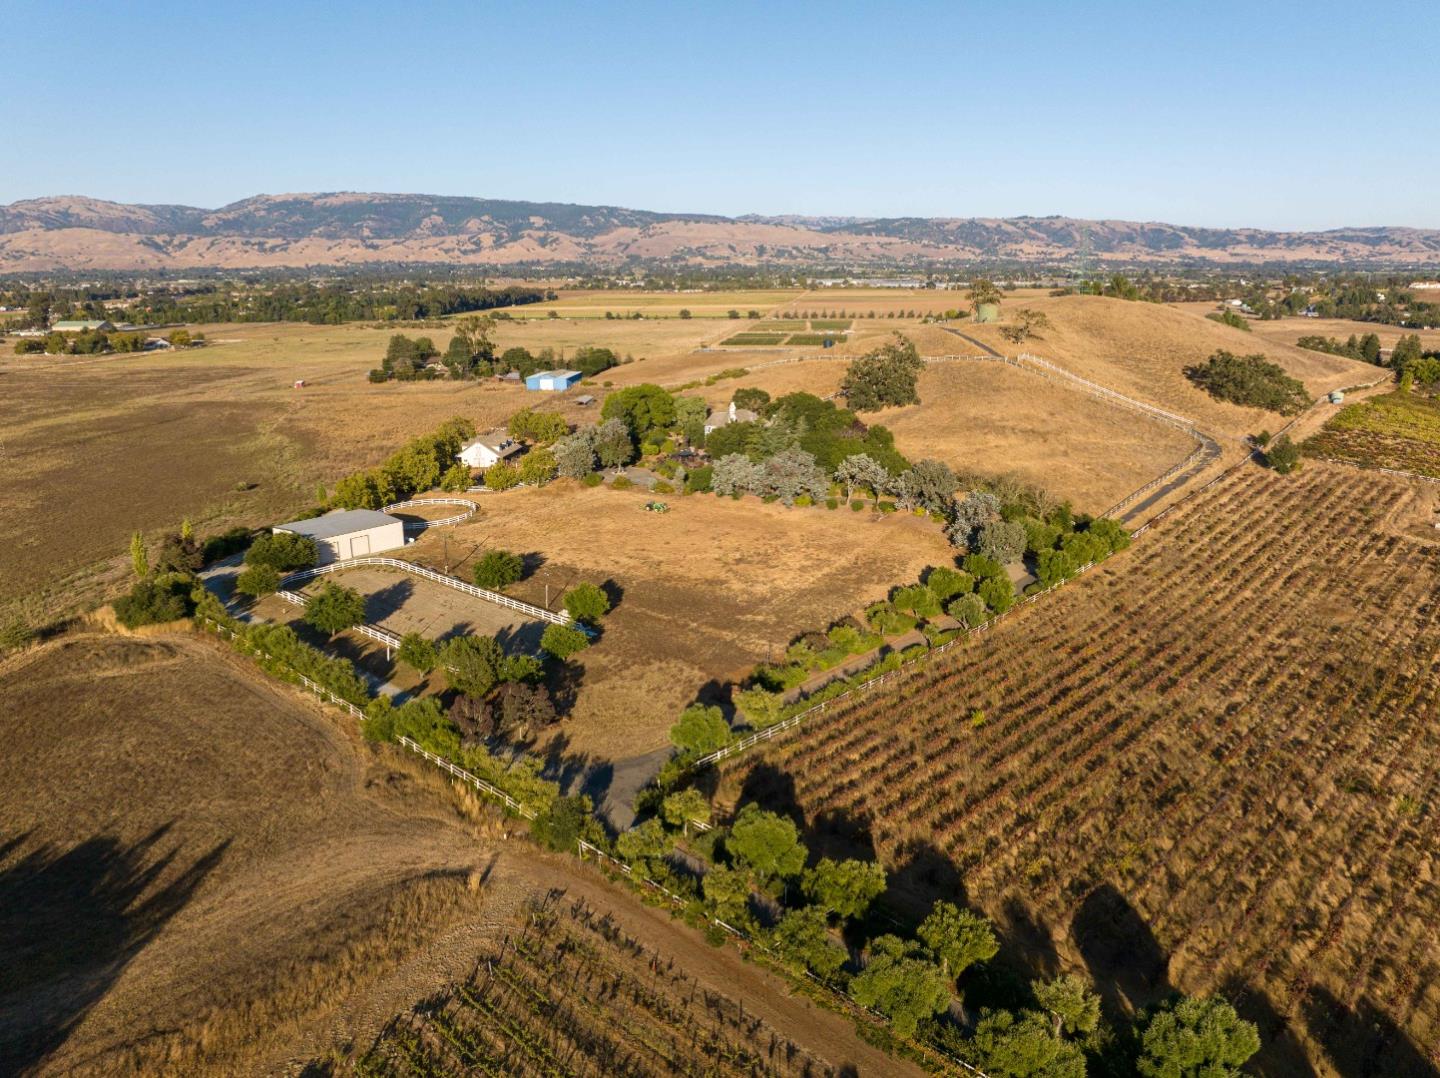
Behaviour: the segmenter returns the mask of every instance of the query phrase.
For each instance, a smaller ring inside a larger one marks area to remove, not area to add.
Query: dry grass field
[[[479,515],[449,531],[453,573],[466,578],[477,553],[492,546],[527,555],[539,568],[507,593],[542,606],[556,607],[564,590],[582,580],[609,585],[619,598],[597,645],[576,658],[579,680],[573,723],[565,724],[571,750],[611,759],[661,747],[674,717],[708,683],[729,681],[782,647],[798,632],[822,626],[885,595],[891,586],[913,580],[924,567],[951,561],[954,553],[936,524],[914,517],[762,504],[756,497],[737,502],[708,495],[668,496],[672,511],[661,516],[643,511],[644,492],[591,488],[564,479],[541,489],[518,489],[483,502]],[[405,551],[408,559],[437,568],[443,556],[443,537],[428,533]]]
[[[362,746],[348,718],[276,682],[214,640],[160,631],[140,637],[74,633],[7,659],[0,666],[0,722],[7,749],[0,761],[0,953],[0,1058],[5,1072],[91,1076],[298,1073],[313,1059],[318,1073],[341,1072],[402,1012],[447,984],[464,982],[547,895],[587,911],[590,938],[610,951],[615,976],[683,967],[692,989],[726,1001],[710,1026],[720,1043],[782,1048],[869,1076],[898,1070],[857,1037],[848,1021],[789,995],[784,983],[576,866],[504,837],[516,825],[447,786],[433,767],[398,750]],[[652,1018],[617,994],[609,1004],[617,1028]]]
[[[481,915],[487,898],[469,878],[486,864],[474,834],[437,794],[444,786],[429,773],[391,768],[357,745],[336,711],[323,710],[212,642],[186,635],[136,638],[78,634],[6,660],[0,672],[0,713],[7,750],[0,761],[0,906],[6,976],[0,988],[0,1054],[12,1074],[44,1059],[43,1073],[126,1074],[249,1072],[315,1025],[340,1020],[393,971],[458,925]]]
[[[1186,457],[1197,443],[1184,432],[1082,392],[1003,364],[977,361],[931,365],[922,375],[919,387],[921,405],[884,410],[873,417],[895,433],[897,447],[911,458],[934,457],[958,467],[1007,472],[1072,502],[1078,510],[1098,514]]]
[[[1440,329],[1416,330],[1374,323],[1334,319],[1286,318],[1267,321],[1256,319],[1250,321],[1252,334],[1268,341],[1293,344],[1302,336],[1321,336],[1335,338],[1344,343],[1352,334],[1361,337],[1372,333],[1379,337],[1383,349],[1392,349],[1401,336],[1418,334],[1426,350],[1440,349]]]
[[[1312,396],[1385,376],[1371,365],[1302,349],[1219,324],[1198,313],[1171,306],[1090,296],[1057,297],[1034,297],[1023,304],[1046,313],[1054,327],[1024,343],[1023,349],[1110,388],[1190,418],[1205,430],[1219,437],[1238,438],[1265,428],[1275,429],[1284,421],[1273,413],[1217,401],[1184,377],[1185,367],[1201,363],[1218,348],[1241,354],[1259,351],[1304,383]],[[1017,350],[1002,337],[998,324],[965,324],[954,327],[1008,354]],[[1016,303],[1002,305],[1002,317]]]
[[[1094,572],[945,657],[729,766],[721,778],[721,799],[755,798],[798,817],[821,853],[876,856],[891,869],[893,908],[918,911],[933,897],[962,898],[992,915],[1002,927],[1002,963],[1027,973],[1086,970],[1118,1013],[1144,1006],[1171,991],[1227,993],[1261,1028],[1257,1073],[1404,1077],[1434,1074],[1440,1059],[1440,676],[1440,607],[1436,604],[1433,488],[1352,469],[1312,463],[1288,479],[1249,466],[1230,476]]]

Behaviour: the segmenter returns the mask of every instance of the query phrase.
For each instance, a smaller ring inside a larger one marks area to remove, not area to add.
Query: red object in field
[[[303,388],[307,385],[304,379],[294,381],[294,388],[298,389]]]

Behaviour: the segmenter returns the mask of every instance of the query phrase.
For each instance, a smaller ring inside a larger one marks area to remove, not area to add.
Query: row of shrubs
[[[836,993],[884,1016],[895,1039],[880,1038],[882,1048],[905,1055],[914,1041],[994,1075],[1083,1075],[1091,1063],[1108,1073],[1190,1074],[1178,1062],[1217,1074],[1238,1072],[1214,1067],[1222,1062],[1236,1067],[1259,1048],[1258,1032],[1225,999],[1173,997],[1121,1027],[1109,1025],[1093,984],[1076,974],[1022,982],[996,978],[985,968],[1001,949],[993,924],[981,914],[950,901],[936,901],[922,919],[901,922],[878,908],[889,885],[885,868],[876,861],[812,856],[792,819],[747,802],[726,825],[708,827],[713,810],[701,792],[689,786],[649,800],[646,820],[616,838],[613,851],[636,875],[659,886],[683,904],[678,916],[706,931],[717,944],[726,938],[719,923],[741,932],[758,948],[751,957],[820,982]],[[957,997],[969,1005],[965,1024],[953,1019]]]

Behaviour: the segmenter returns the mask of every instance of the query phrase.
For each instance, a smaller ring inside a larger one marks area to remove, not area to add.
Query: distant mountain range
[[[683,265],[766,264],[802,266],[920,266],[955,263],[1075,264],[1082,259],[1098,268],[1129,265],[1234,267],[1261,264],[1397,267],[1440,266],[1440,231],[1401,227],[1346,228],[1320,232],[1280,232],[1246,228],[1218,229],[1110,220],[1088,221],[1062,217],[972,218],[869,218],[661,213],[612,207],[406,194],[327,193],[256,196],[213,210],[177,205],[129,205],[76,196],[27,200],[0,207],[0,272],[350,266],[407,263],[458,264],[507,268],[610,267],[635,263]]]

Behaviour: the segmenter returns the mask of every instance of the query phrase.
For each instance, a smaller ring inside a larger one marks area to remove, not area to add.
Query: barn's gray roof
[[[388,525],[402,523],[399,518],[375,510],[363,509],[333,511],[320,517],[296,521],[278,526],[279,530],[306,536],[318,540],[330,539],[345,535]]]

